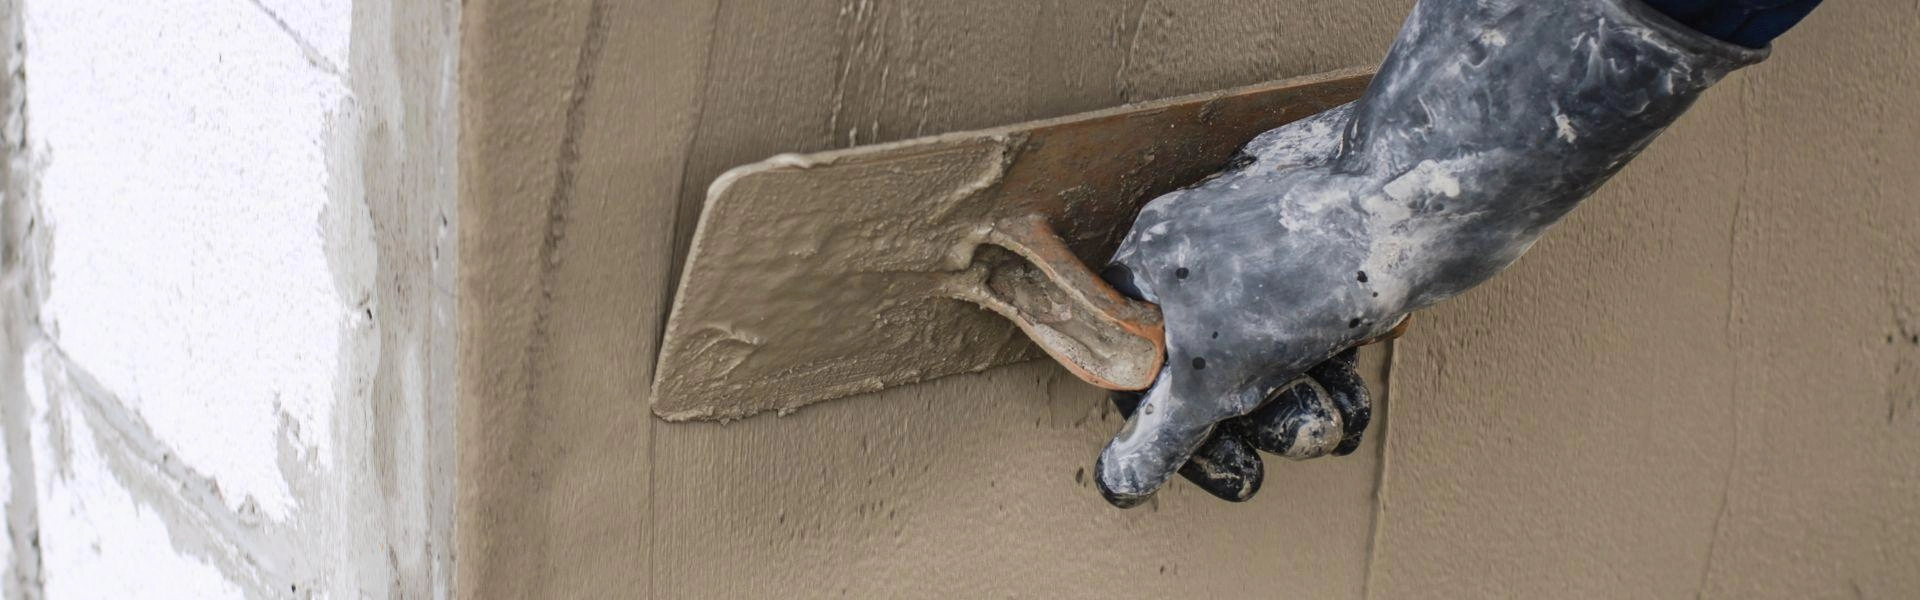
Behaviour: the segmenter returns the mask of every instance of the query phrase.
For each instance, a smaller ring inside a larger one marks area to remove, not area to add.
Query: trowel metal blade
[[[1371,79],[1371,69],[1354,69],[1023,124],[808,155],[784,155],[729,171],[713,182],[690,249],[656,365],[651,408],[667,421],[741,418],[765,411],[788,411],[808,404],[1044,356],[1012,322],[949,294],[950,284],[969,267],[991,224],[1024,215],[1041,214],[1079,259],[1096,266],[1109,257],[1144,202],[1217,172],[1243,144],[1262,132],[1356,99]]]

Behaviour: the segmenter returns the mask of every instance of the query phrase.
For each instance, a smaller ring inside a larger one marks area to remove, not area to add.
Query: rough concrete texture
[[[1509,596],[1904,596],[1920,593],[1914,506],[1920,443],[1913,434],[1920,356],[1913,190],[1920,118],[1905,108],[1920,73],[1919,8],[1903,0],[1830,3],[1784,40],[1772,60],[1733,77],[1509,274],[1423,317],[1395,350],[1388,416],[1354,458],[1273,465],[1265,491],[1248,505],[1223,505],[1180,481],[1151,508],[1119,512],[1101,503],[1083,471],[1119,422],[1096,393],[1048,363],[1024,364],[723,425],[659,423],[646,413],[648,371],[703,190],[724,169],[772,155],[978,128],[1378,61],[1408,2],[903,1],[471,0],[463,14],[461,178],[459,584],[462,596],[840,597]]]
[[[9,45],[16,102],[8,105],[5,238],[6,330],[0,392],[10,473],[8,597],[176,597],[431,596],[451,584],[454,144],[456,4],[371,2],[28,2],[9,13],[25,43]]]

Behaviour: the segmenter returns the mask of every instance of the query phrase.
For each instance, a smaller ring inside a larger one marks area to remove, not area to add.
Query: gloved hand
[[[1179,469],[1222,498],[1245,499],[1259,487],[1258,448],[1299,459],[1356,446],[1370,411],[1363,386],[1352,372],[1353,348],[1388,334],[1412,312],[1476,286],[1512,263],[1550,227],[1621,168],[1682,113],[1703,90],[1733,70],[1761,60],[1767,52],[1721,41],[1689,28],[1635,0],[1421,0],[1363,99],[1260,135],[1229,169],[1209,180],[1156,199],[1145,207],[1105,273],[1116,290],[1159,305],[1166,328],[1167,361],[1157,380],[1139,396],[1118,398],[1123,410],[1139,405],[1096,464],[1096,481],[1107,500],[1123,508],[1144,502]]]
[[[1154,385],[1143,393],[1116,393],[1114,402],[1129,422],[1103,454],[1096,468],[1100,490],[1114,504],[1125,507],[1144,501],[1176,470],[1214,495],[1233,501],[1247,500],[1258,490],[1264,471],[1255,449],[1294,459],[1348,454],[1357,448],[1371,416],[1370,394],[1354,369],[1359,345],[1390,335],[1410,311],[1408,290],[1398,269],[1376,266],[1367,272],[1373,242],[1361,212],[1299,199],[1262,197],[1272,190],[1299,190],[1324,199],[1348,194],[1329,185],[1364,185],[1364,179],[1328,176],[1339,125],[1352,117],[1349,105],[1264,134],[1247,146],[1232,168],[1200,184],[1149,203],[1103,276],[1121,293],[1161,305],[1167,328],[1168,359]]]
[[[1358,350],[1351,349],[1313,368],[1254,413],[1222,422],[1177,472],[1202,489],[1223,500],[1241,502],[1252,498],[1259,490],[1264,478],[1264,466],[1256,449],[1299,461],[1327,455],[1344,456],[1357,451],[1372,414],[1370,395],[1363,381],[1354,369]],[[1112,392],[1112,400],[1123,417],[1131,420],[1143,396],[1136,392]]]

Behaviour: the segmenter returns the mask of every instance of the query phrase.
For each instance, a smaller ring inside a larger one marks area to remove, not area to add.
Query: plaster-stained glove
[[[1358,349],[1350,349],[1315,367],[1253,413],[1221,423],[1177,472],[1205,491],[1226,501],[1241,502],[1253,498],[1263,482],[1264,468],[1256,449],[1299,460],[1329,455],[1344,456],[1357,450],[1371,418],[1371,404],[1367,387],[1355,370]],[[1134,392],[1114,392],[1112,399],[1123,418],[1131,418],[1139,406],[1142,394]]]
[[[1304,374],[1395,327],[1409,314],[1481,283],[1516,260],[1542,233],[1619,170],[1721,76],[1764,58],[1766,51],[1727,43],[1689,28],[1635,0],[1422,0],[1414,9],[1371,87],[1360,100],[1261,135],[1246,147],[1236,167],[1194,187],[1158,198],[1145,207],[1107,270],[1116,288],[1159,305],[1166,321],[1167,365],[1096,465],[1096,481],[1107,500],[1125,508],[1146,501],[1223,424],[1246,443],[1249,431],[1292,432],[1288,454],[1305,457],[1336,448],[1351,435],[1343,414],[1313,388],[1268,402]],[[1299,434],[1325,434],[1301,450]]]

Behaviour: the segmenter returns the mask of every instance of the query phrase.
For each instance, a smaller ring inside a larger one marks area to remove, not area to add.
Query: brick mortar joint
[[[33,155],[29,142],[25,98],[23,0],[0,0],[6,12],[0,16],[0,62],[8,70],[0,93],[0,167],[0,223],[0,334],[0,394],[0,440],[6,447],[6,475],[10,488],[5,500],[7,542],[12,550],[0,587],[7,600],[30,600],[44,597],[44,578],[40,554],[38,507],[27,418],[31,415],[23,364],[27,348],[45,338],[38,317],[46,276],[47,241],[39,210]]]

